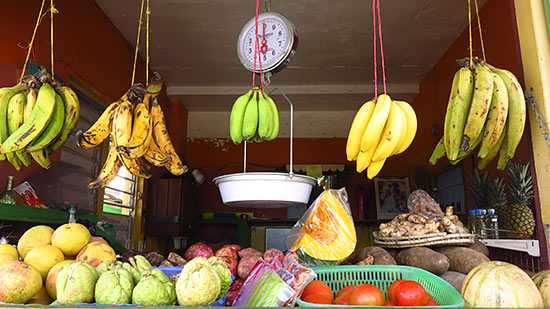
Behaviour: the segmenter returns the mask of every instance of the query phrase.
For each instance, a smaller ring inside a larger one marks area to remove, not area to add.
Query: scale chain
[[[526,91],[525,92],[525,96],[528,103],[531,108],[532,109],[539,126],[540,131],[544,138],[548,147],[550,147],[550,137],[549,130],[545,123],[543,115],[538,112],[538,106],[532,93],[533,89],[531,87],[530,92]]]

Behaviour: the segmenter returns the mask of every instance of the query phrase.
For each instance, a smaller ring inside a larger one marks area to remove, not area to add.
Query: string
[[[136,44],[135,51],[134,59],[132,76],[131,85],[133,85],[134,84],[136,68],[137,61],[139,48],[140,34],[141,30],[142,20],[143,14],[144,0],[142,0],[141,3],[140,16],[138,26],[137,40]]]
[[[258,60],[260,72],[260,80],[262,93],[264,90],[263,71],[262,66],[261,53],[259,41],[258,25],[259,5],[259,0],[256,0],[256,6],[255,25],[256,35],[255,39],[254,58],[253,82],[253,86],[255,86],[256,68],[256,61]],[[265,36],[264,39],[265,41]]]
[[[53,1],[54,0],[50,0],[50,14],[51,24],[50,31],[50,35],[51,45],[50,43],[51,51],[51,64],[52,78],[55,79],[54,62],[54,17],[54,13],[58,13],[54,6]]]
[[[380,4],[379,0],[377,0],[377,9],[378,17],[379,35],[380,45],[381,59],[383,78],[384,95],[385,94],[387,94],[386,87],[386,81],[385,68],[384,57],[383,44],[381,28],[381,19],[380,8]]]
[[[150,83],[149,82],[149,36],[150,28],[149,19],[151,11],[150,12],[149,4],[149,0],[147,0],[146,17],[146,31],[147,29],[146,36],[146,66],[145,70],[146,78],[146,84]]]
[[[28,49],[26,57],[19,81],[19,83],[21,83],[26,71],[26,69],[29,59],[33,44],[36,35],[37,29],[40,23],[43,9],[46,0],[42,0],[41,8],[40,9],[37,20],[29,46],[27,47]]]
[[[478,4],[477,0],[475,0],[475,6],[477,19],[479,31],[480,38],[481,44],[482,53],[484,62],[486,62],[486,58],[483,39],[481,26],[480,17],[478,9]]]
[[[377,61],[376,56],[377,58],[376,43],[376,12],[375,10],[376,0],[373,0],[372,8],[373,22],[373,48],[374,68],[374,95],[375,101],[377,98]]]
[[[469,29],[469,50],[470,56],[469,54],[470,59],[469,64],[470,69],[473,69],[473,54],[472,39],[471,20],[471,0],[468,0],[468,11]]]

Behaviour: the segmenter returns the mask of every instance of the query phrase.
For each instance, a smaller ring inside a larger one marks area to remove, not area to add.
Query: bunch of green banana
[[[473,69],[469,69],[467,62],[456,72],[454,76],[445,119],[443,136],[436,146],[429,160],[430,164],[435,165],[438,160],[446,155],[453,166],[468,156],[479,145],[477,156],[479,157],[478,168],[483,169],[499,154],[497,169],[504,169],[508,161],[512,159],[522,137],[526,119],[526,110],[525,99],[522,88],[514,74],[507,70],[496,68],[485,62],[476,58],[474,62]]]
[[[157,74],[146,88],[140,84],[133,85],[120,99],[110,104],[91,127],[85,132],[77,132],[77,143],[81,148],[86,149],[98,146],[106,139],[109,143],[109,152],[97,179],[87,186],[91,189],[96,189],[104,187],[115,177],[122,166],[135,176],[143,178],[151,178],[150,166],[163,166],[174,175],[181,175],[189,169],[184,165],[175,150],[169,137],[163,112],[157,100],[159,94],[162,88],[162,78]]]
[[[42,67],[36,75],[25,76],[20,84],[0,89],[0,160],[8,160],[19,171],[23,165],[29,168],[33,159],[44,168],[50,168],[49,156],[58,150],[69,137],[78,120],[80,107],[77,95],[67,86],[57,86],[46,69]]]
[[[346,147],[346,156],[349,161],[356,161],[356,171],[360,173],[367,168],[367,177],[370,179],[374,178],[381,170],[387,159],[391,156],[399,154],[405,151],[411,144],[416,134],[417,128],[417,119],[416,114],[412,106],[406,102],[402,101],[393,101],[389,95],[382,94],[375,100],[369,101],[363,104],[356,114],[349,131]]]
[[[234,143],[239,144],[244,140],[251,142],[261,142],[265,140],[270,141],[277,137],[279,130],[279,116],[277,108],[273,100],[258,87],[255,86],[247,93],[237,98],[232,107],[230,118],[230,136]]]

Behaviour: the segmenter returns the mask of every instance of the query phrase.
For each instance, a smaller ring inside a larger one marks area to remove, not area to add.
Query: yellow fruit
[[[11,254],[5,253],[0,253],[0,266],[1,266],[10,262],[17,261],[18,261],[18,258]]]
[[[74,262],[74,260],[66,260],[58,263],[53,266],[48,273],[46,278],[45,285],[46,291],[49,296],[53,299],[57,299],[56,282],[57,277],[63,266],[70,264]]]
[[[24,260],[24,262],[34,267],[41,275],[44,282],[48,273],[51,268],[56,264],[64,260],[63,252],[56,247],[52,245],[46,245],[41,247],[35,248],[28,252]]]
[[[31,228],[24,233],[19,240],[17,246],[18,251],[20,256],[24,259],[27,253],[33,248],[51,244],[51,238],[54,231],[51,227],[43,225],[39,225]]]
[[[78,254],[82,249],[82,248],[88,244],[91,238],[91,235],[87,228],[83,225],[78,223],[69,223],[61,226],[56,229],[52,236],[51,240],[53,245],[59,248],[64,254],[69,256]]]
[[[107,244],[101,241],[93,241],[84,247],[78,255],[76,260],[82,262],[90,264],[95,267],[105,261],[116,261],[116,256],[115,251]]]
[[[26,304],[43,305],[48,305],[51,303],[51,299],[46,292],[45,288],[43,285],[41,288]]]
[[[0,302],[21,304],[25,303],[33,297],[40,289],[42,285],[42,280],[37,270],[33,267],[24,262],[14,261],[0,266],[0,293]]]
[[[5,253],[13,255],[17,258],[19,257],[18,251],[17,250],[14,246],[7,244],[0,244],[0,253]]]

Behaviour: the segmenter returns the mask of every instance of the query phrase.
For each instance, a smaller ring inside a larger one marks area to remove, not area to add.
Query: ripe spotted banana
[[[38,92],[38,88],[30,88],[28,91],[26,98],[24,113],[24,119],[25,121],[30,118],[31,113],[35,106]]]
[[[134,108],[133,124],[131,136],[126,146],[117,146],[117,150],[120,154],[132,159],[135,159],[140,157],[146,152],[152,138],[152,123],[148,107],[150,104],[151,96],[147,93],[142,101],[138,101],[137,105]]]
[[[478,155],[482,159],[486,157],[497,142],[502,134],[505,127],[508,114],[508,96],[505,84],[501,77],[498,75],[492,72],[494,85],[492,98],[489,112],[487,118],[480,149]]]
[[[152,176],[148,168],[145,164],[143,164],[140,158],[134,159],[128,158],[123,155],[119,153],[118,156],[124,167],[131,173],[137,177],[144,178],[149,178]]]
[[[461,147],[462,150],[466,151],[471,147],[471,142],[477,138],[479,134],[482,134],[482,130],[486,120],[493,92],[493,80],[491,71],[486,65],[478,65],[475,67],[474,78],[474,83],[475,87],[469,112],[465,127],[464,128],[463,137]]]
[[[348,135],[346,146],[346,154],[348,161],[352,161],[354,157],[359,158],[360,154],[360,145],[363,134],[366,128],[375,108],[375,101],[368,101],[363,104],[359,109],[356,114],[350,128]],[[365,168],[367,167],[370,162],[370,158],[368,163],[366,163]]]
[[[500,76],[503,80],[507,90],[509,101],[508,124],[507,129],[508,133],[507,146],[507,155],[509,159],[513,158],[516,150],[521,140],[524,131],[526,119],[526,108],[525,99],[522,88],[516,77],[508,70],[493,68],[493,72]],[[506,165],[504,164],[504,169]]]
[[[439,159],[440,159],[446,155],[446,150],[444,142],[444,137],[442,137],[438,142],[431,155],[429,159],[429,163],[432,165],[435,165]]]
[[[387,159],[383,159],[379,161],[374,161],[368,166],[367,171],[367,176],[369,179],[373,179],[381,170],[386,160]]]
[[[273,129],[272,121],[271,108],[269,104],[265,98],[265,93],[264,95],[263,91],[259,93],[258,100],[258,123],[257,134],[261,141],[266,140],[271,133]]]
[[[188,170],[187,166],[183,165],[182,161],[177,154],[172,143],[166,127],[165,117],[159,104],[158,103],[157,98],[154,98],[152,102],[151,111],[151,115],[153,123],[153,136],[155,141],[159,147],[162,152],[172,159],[166,164],[167,169],[174,175],[180,175],[187,172]]]
[[[251,142],[253,138],[256,133],[258,125],[258,108],[259,96],[260,90],[256,90],[254,93],[253,99],[249,100],[246,106],[242,124],[242,134],[244,139]]]
[[[4,141],[0,149],[1,153],[13,152],[24,148],[43,132],[47,126],[54,111],[56,103],[56,91],[47,83],[43,83],[38,92],[36,104],[28,120]]]
[[[109,184],[116,175],[117,175],[118,171],[122,165],[122,163],[119,159],[118,153],[113,142],[110,147],[109,152],[106,159],[104,164],[96,180],[90,183],[88,186],[89,189],[96,189],[104,187]]]
[[[406,118],[406,135],[403,142],[394,154],[399,154],[405,151],[412,143],[415,137],[417,130],[417,119],[416,114],[414,110],[410,104],[404,101],[394,101],[401,109],[404,113]]]
[[[463,133],[471,102],[474,86],[474,79],[471,71],[467,68],[460,68],[454,75],[452,86],[446,112],[444,126],[444,143],[447,155],[450,160],[456,160],[463,137]]]
[[[386,124],[382,133],[381,139],[373,155],[372,160],[374,162],[383,160],[389,157],[395,150],[398,145],[400,138],[400,134],[402,133],[402,129],[405,124],[406,119],[404,114],[397,104],[391,102],[391,107]]]
[[[481,134],[479,134],[477,138],[471,143],[471,145],[467,151],[463,151],[462,148],[459,152],[456,160],[450,160],[451,165],[455,165],[462,161],[465,158],[471,153],[473,152],[475,148],[479,145],[482,139],[483,135]],[[485,126],[484,129],[482,130],[485,130]]]
[[[385,94],[382,94],[377,98],[375,108],[367,126],[363,134],[361,139],[360,150],[364,152],[368,150],[372,147],[376,147],[378,144],[375,143],[379,138],[382,133],[385,124],[388,118],[390,112],[391,104],[391,97]]]
[[[7,114],[9,102],[12,96],[23,90],[27,87],[23,84],[19,84],[12,87],[8,87],[0,89],[0,143],[2,143],[8,138],[9,134],[7,123]],[[7,158],[1,150],[0,153],[0,160],[4,160]]]
[[[58,91],[62,98],[63,98],[65,110],[65,118],[62,129],[57,138],[49,148],[49,153],[53,153],[57,151],[66,141],[69,137],[75,126],[78,121],[80,112],[80,107],[78,98],[76,94],[71,88],[64,86],[56,88]]]
[[[247,103],[251,100],[254,89],[252,89],[248,92],[238,97],[234,104],[233,104],[230,116],[230,134],[231,138],[234,143],[239,144],[243,141],[242,129],[244,116]]]
[[[478,169],[481,170],[485,168],[497,155],[498,154],[504,140],[505,139],[506,131],[503,131],[496,143],[490,148],[485,156],[478,161]]]
[[[85,132],[78,131],[76,134],[77,138],[77,143],[81,148],[86,149],[94,147],[98,145],[104,141],[108,137],[111,132],[111,124],[115,114],[118,107],[122,101],[117,101],[110,104],[103,112],[93,125]]]
[[[507,130],[504,135],[504,138],[502,142],[501,146],[499,150],[499,156],[497,165],[497,169],[500,170],[504,170],[506,167],[510,158],[508,154],[508,148],[510,144],[508,143],[509,135],[509,131]]]
[[[275,103],[272,98],[267,95],[265,95],[265,99],[266,99],[269,105],[271,112],[272,118],[271,122],[272,124],[272,130],[270,134],[266,137],[266,140],[269,141],[273,140],[278,136],[279,130],[279,115],[278,110]]]
[[[47,126],[41,134],[25,148],[29,153],[46,148],[58,135],[61,131],[65,120],[65,108],[62,97],[57,93],[56,96],[54,111]]]
[[[112,122],[112,126],[113,140],[116,146],[116,147],[123,146],[127,146],[131,136],[132,128],[132,117],[133,119],[132,110],[132,104],[128,101],[122,101],[118,107]]]
[[[160,149],[159,149],[153,137],[150,142],[147,151],[144,153],[143,158],[147,160],[147,161],[155,166],[160,167],[165,165],[173,159],[162,152]]]
[[[48,153],[47,149],[40,149],[42,150],[35,151],[30,153],[30,154],[35,161],[42,167],[46,169],[48,169],[51,165],[48,155]]]

